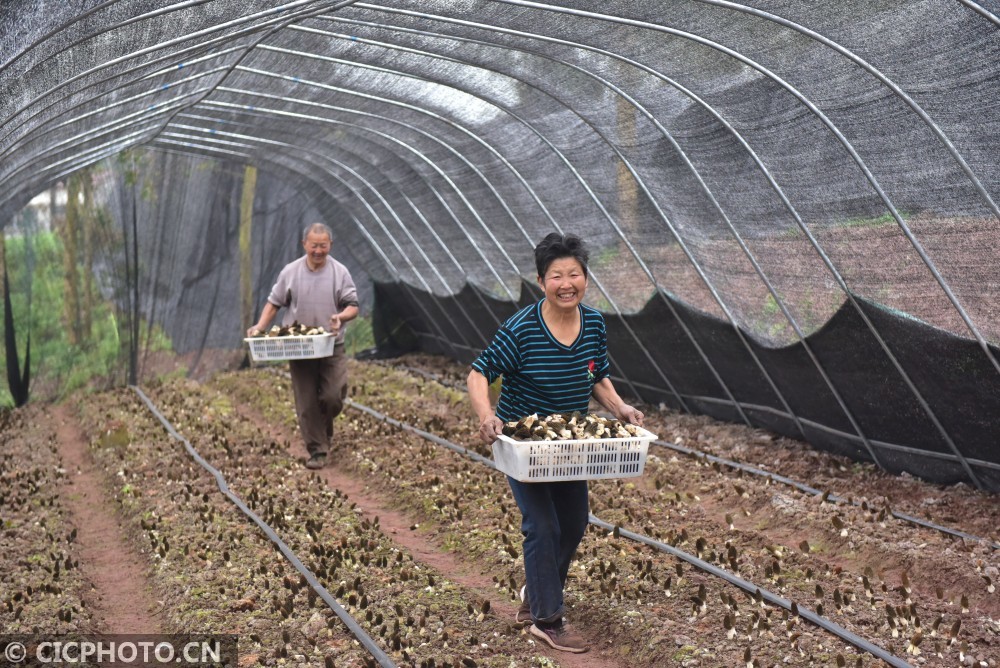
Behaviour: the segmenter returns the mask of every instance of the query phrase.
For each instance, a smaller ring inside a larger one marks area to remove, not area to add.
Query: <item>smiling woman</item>
[[[605,323],[601,313],[581,303],[588,285],[588,253],[580,237],[551,233],[534,250],[538,282],[544,293],[543,299],[518,311],[501,326],[492,342],[473,363],[468,379],[469,397],[480,421],[479,436],[490,444],[500,435],[504,423],[535,414],[587,412],[591,396],[622,421],[642,424],[643,414],[621,400],[610,380]],[[569,630],[563,619],[565,611],[563,594],[569,566],[589,521],[588,488],[586,480],[524,483],[507,476],[521,514],[526,584],[521,593],[522,605],[516,616],[517,622],[532,623],[530,632],[557,650],[578,653],[588,651],[588,641]],[[488,385],[502,375],[503,383],[495,414],[489,401]]]

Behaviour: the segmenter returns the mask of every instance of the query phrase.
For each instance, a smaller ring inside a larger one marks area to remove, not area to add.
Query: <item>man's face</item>
[[[303,243],[303,247],[307,256],[307,262],[310,268],[314,270],[323,266],[331,248],[331,240],[327,235],[321,232],[310,232]]]

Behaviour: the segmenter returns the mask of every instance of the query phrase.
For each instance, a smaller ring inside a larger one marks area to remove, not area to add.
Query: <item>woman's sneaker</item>
[[[527,624],[532,622],[529,600],[527,600],[525,595],[526,591],[526,587],[523,586],[520,593],[521,604],[515,616],[515,622],[523,624]]]
[[[566,623],[560,622],[555,625],[541,627],[537,624],[533,624],[529,630],[531,634],[543,640],[551,647],[557,650],[575,653],[583,653],[588,651],[589,647],[586,641],[579,635],[571,631]]]

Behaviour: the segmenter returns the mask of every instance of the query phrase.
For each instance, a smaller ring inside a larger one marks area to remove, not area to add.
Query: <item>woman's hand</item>
[[[484,420],[480,425],[479,430],[479,436],[485,443],[492,444],[502,432],[503,426],[503,422],[496,415],[491,415]]]
[[[637,425],[642,427],[644,416],[642,412],[630,405],[623,403],[619,406],[616,416],[619,420]]]
[[[593,386],[593,394],[598,403],[622,422],[630,423],[641,426],[644,418],[644,414],[632,406],[625,403],[617,393],[609,377],[604,377]]]

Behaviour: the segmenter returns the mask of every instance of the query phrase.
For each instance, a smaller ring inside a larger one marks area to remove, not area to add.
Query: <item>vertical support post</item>
[[[137,378],[139,335],[139,285],[137,227],[137,189],[138,173],[136,172],[135,180],[132,185],[132,264],[133,272],[131,278],[132,296],[131,305],[131,326],[129,372],[129,385],[138,386]],[[133,158],[133,172],[135,167]]]
[[[67,179],[65,188],[66,198],[65,214],[61,219],[61,227],[58,231],[61,237],[63,249],[65,329],[69,337],[69,342],[75,346],[83,343],[84,334],[81,329],[81,318],[79,288],[80,282],[78,271],[78,244],[80,220],[80,174],[73,174]]]
[[[241,321],[244,327],[248,327],[253,324],[254,312],[252,285],[251,240],[253,209],[257,176],[257,168],[251,165],[246,165],[244,171],[244,175],[240,205],[239,242],[240,289]]]

